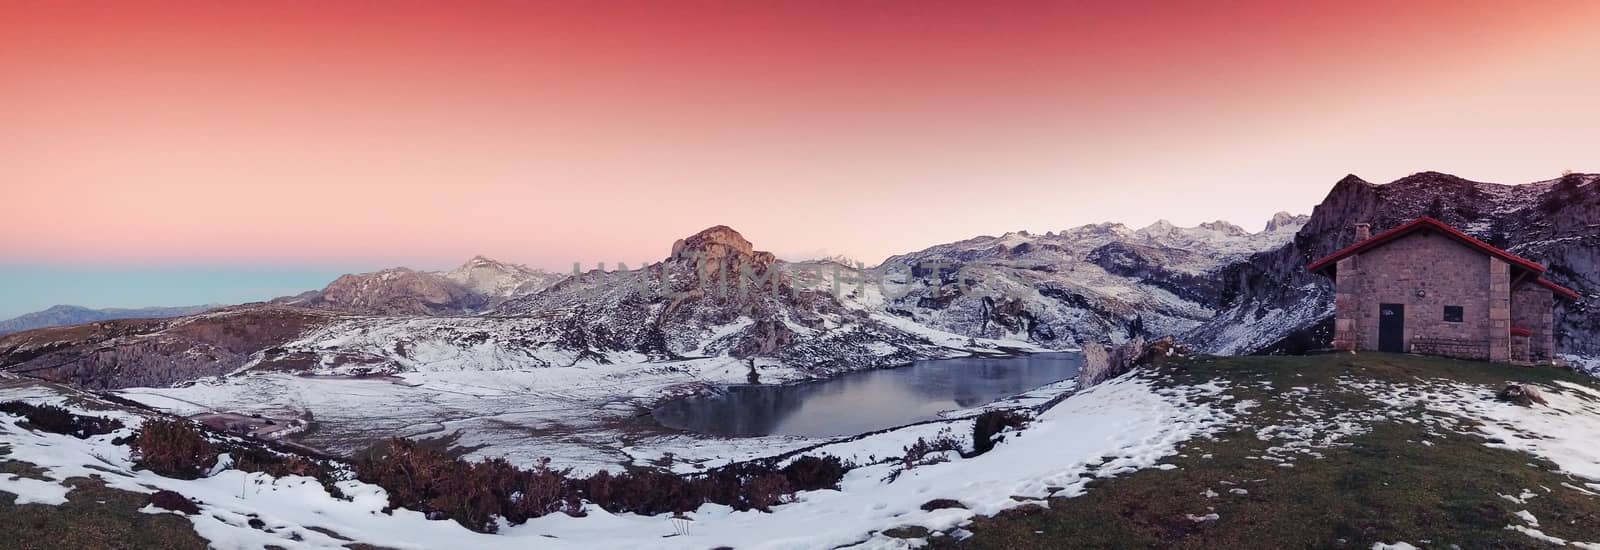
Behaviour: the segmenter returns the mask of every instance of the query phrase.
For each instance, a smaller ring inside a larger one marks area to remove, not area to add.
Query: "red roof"
[[[1550,289],[1557,295],[1573,301],[1578,301],[1581,297],[1577,292],[1545,279],[1540,278],[1535,280],[1540,285]]]
[[[1493,246],[1475,238],[1439,220],[1429,217],[1422,217],[1340,250],[1309,265],[1307,269],[1312,272],[1318,272],[1336,265],[1339,260],[1383,245],[1416,231],[1430,229],[1436,230],[1484,253],[1536,273],[1542,273],[1546,270],[1545,266]]]

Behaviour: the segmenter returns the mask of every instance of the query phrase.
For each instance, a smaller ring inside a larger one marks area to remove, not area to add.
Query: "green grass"
[[[0,492],[0,548],[34,549],[47,550],[76,548],[115,549],[205,549],[209,544],[196,534],[189,519],[171,514],[146,514],[138,511],[147,504],[148,495],[109,488],[99,479],[73,478],[65,481],[74,489],[67,495],[68,503],[61,505],[15,504],[15,495]],[[10,468],[26,471],[27,467],[13,461]]]
[[[1231,432],[1189,442],[1168,460],[1177,470],[1150,470],[1094,483],[1084,497],[1051,500],[1049,508],[978,519],[969,529],[976,535],[962,542],[935,537],[935,548],[1369,548],[1376,542],[1406,541],[1423,548],[1543,548],[1550,546],[1506,527],[1524,523],[1512,515],[1526,509],[1539,519],[1543,533],[1570,540],[1600,542],[1600,499],[1562,486],[1562,482],[1583,486],[1550,464],[1525,454],[1486,447],[1482,438],[1399,420],[1375,421],[1370,432],[1343,440],[1348,445],[1317,449],[1325,458],[1300,457],[1288,468],[1256,457],[1279,442],[1260,441],[1255,435],[1256,428],[1291,420],[1300,407],[1286,399],[1283,392],[1298,385],[1316,390],[1315,407],[1331,412],[1382,408],[1363,394],[1338,390],[1340,377],[1404,383],[1438,379],[1500,387],[1511,381],[1547,383],[1560,380],[1594,386],[1593,380],[1564,370],[1380,354],[1306,356],[1302,357],[1193,358],[1171,362],[1150,375],[1162,385],[1199,384],[1215,379],[1231,382],[1227,395],[1260,402]],[[1538,495],[1518,505],[1498,495],[1518,495],[1526,488]],[[1187,515],[1219,514],[1217,521],[1194,522]]]

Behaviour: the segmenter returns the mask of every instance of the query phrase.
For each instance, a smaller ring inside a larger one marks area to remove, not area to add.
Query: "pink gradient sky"
[[[1201,3],[979,2],[128,2],[0,0],[0,182],[7,198],[0,222],[0,255],[8,263],[39,265],[453,265],[476,253],[564,270],[575,260],[637,263],[664,258],[672,240],[716,223],[737,227],[760,248],[792,256],[826,250],[866,261],[970,236],[1023,229],[1041,232],[1105,220],[1142,225],[1163,217],[1184,225],[1222,218],[1256,230],[1278,209],[1305,213],[1347,172],[1382,182],[1427,169],[1511,184],[1554,178],[1564,169],[1600,172],[1600,2],[1229,2],[1226,10]]]

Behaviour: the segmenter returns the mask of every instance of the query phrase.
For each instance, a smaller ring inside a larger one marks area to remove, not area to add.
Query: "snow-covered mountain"
[[[1228,222],[1212,222],[1185,229],[1164,220],[1137,230],[1115,223],[1088,225],[1042,235],[1020,232],[974,238],[889,258],[874,271],[892,286],[902,289],[886,302],[887,311],[935,328],[973,336],[1022,340],[1052,348],[1072,348],[1089,341],[1121,342],[1140,334],[1173,335],[1186,333],[1211,318],[1219,286],[1216,274],[1225,267],[1287,244],[1306,219],[1285,214],[1276,215],[1268,230],[1253,234]]]
[[[502,262],[480,255],[474,257],[459,267],[444,274],[445,278],[478,294],[488,297],[493,306],[509,299],[536,293],[566,277],[566,275],[532,268],[518,264]]]
[[[419,271],[400,267],[369,273],[343,275],[321,290],[278,299],[275,303],[373,315],[447,316],[480,313],[510,299],[535,293],[562,279],[563,275],[494,260],[480,255],[469,260],[456,269],[446,272]]]

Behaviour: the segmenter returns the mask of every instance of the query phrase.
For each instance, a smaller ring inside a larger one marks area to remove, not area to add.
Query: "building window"
[[[1444,322],[1455,322],[1459,323],[1464,321],[1464,308],[1461,306],[1444,306]]]

